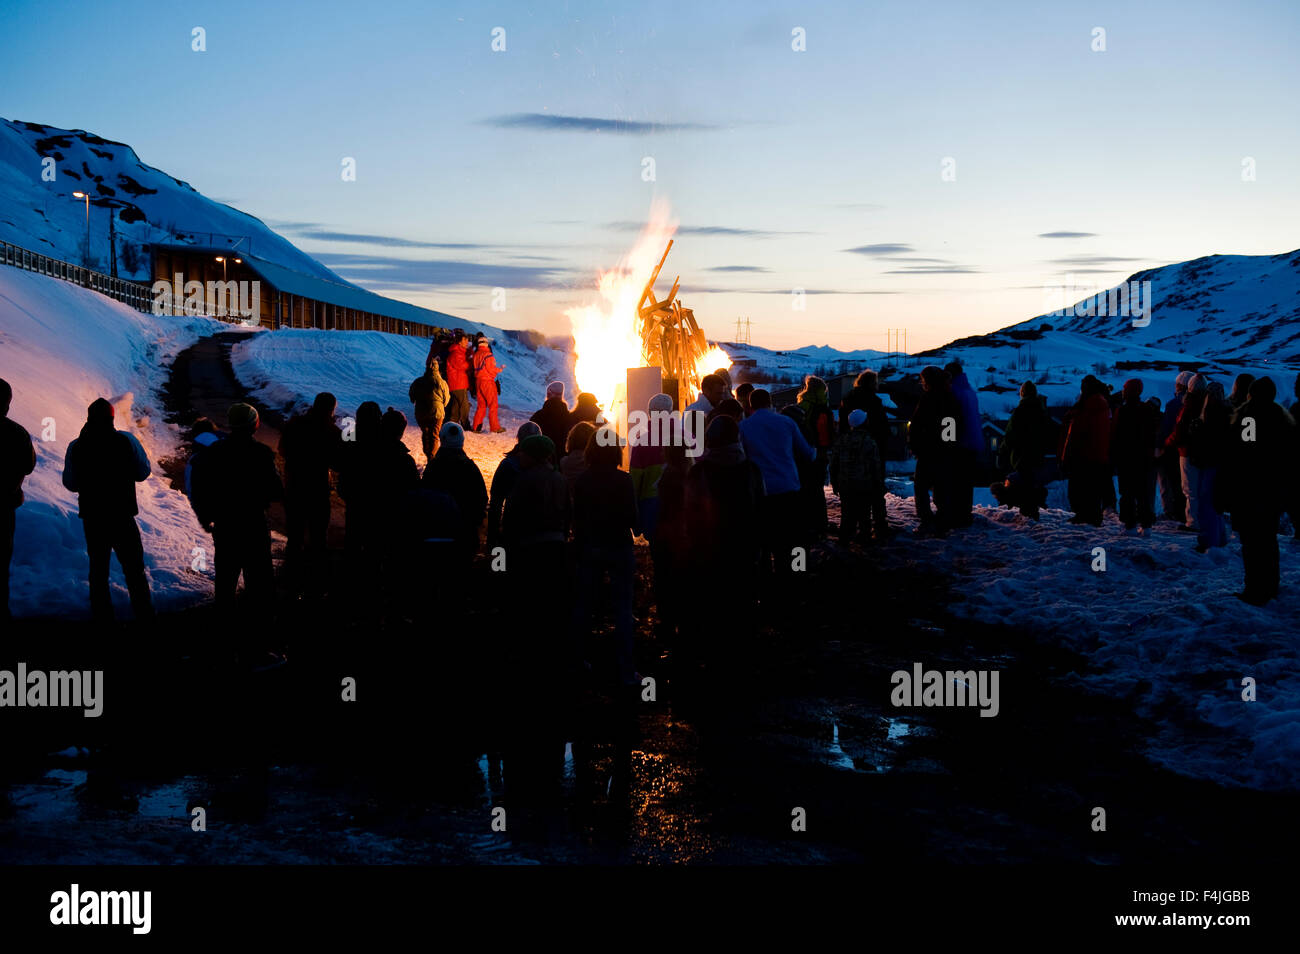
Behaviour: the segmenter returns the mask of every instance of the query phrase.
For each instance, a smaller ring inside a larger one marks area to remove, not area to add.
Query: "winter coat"
[[[640,532],[639,514],[632,480],[628,474],[616,468],[604,468],[595,470],[589,469],[577,477],[573,485],[573,539],[578,546],[631,547],[634,536]]]
[[[1231,423],[1234,412],[1230,404],[1207,399],[1203,407],[1198,426],[1193,429],[1187,457],[1194,466],[1203,469],[1216,469],[1222,466],[1228,457],[1231,435]]]
[[[209,431],[200,434],[195,437],[194,442],[196,449],[187,461],[184,471],[183,480],[184,491],[187,497],[192,500],[192,473],[195,460],[201,455],[204,449],[209,447],[221,440],[223,435]]]
[[[266,510],[273,501],[283,500],[284,494],[273,451],[266,445],[256,441],[250,433],[236,433],[213,444],[195,456],[191,476],[191,503],[201,526],[208,527],[266,531]]]
[[[878,449],[867,428],[863,426],[838,436],[830,464],[830,477],[833,490],[838,495],[843,491],[862,493],[878,496],[884,495],[883,469]]]
[[[570,415],[570,428],[581,422],[588,422],[594,424],[601,412],[599,405],[579,403],[572,411]]]
[[[817,454],[803,435],[798,424],[791,418],[778,414],[769,408],[760,408],[740,423],[741,441],[746,458],[756,464],[762,476],[766,494],[773,495],[798,491],[801,484],[796,460],[812,461]]]
[[[1157,437],[1158,435],[1159,446],[1164,447],[1165,443],[1173,432],[1179,415],[1183,406],[1185,395],[1177,394],[1166,404]]]
[[[908,443],[914,456],[920,459],[937,461],[952,454],[958,442],[943,440],[945,429],[944,419],[953,418],[957,428],[956,437],[960,438],[960,407],[949,389],[935,388],[923,392],[918,401],[908,426]]]
[[[1109,402],[1104,394],[1094,393],[1080,400],[1066,415],[1058,455],[1063,471],[1067,474],[1073,467],[1087,465],[1106,465],[1109,461],[1110,415]]]
[[[28,433],[22,426],[4,416],[0,421],[0,506],[15,509],[21,505],[24,499],[21,486],[25,477],[33,472],[36,462],[34,445]]]
[[[431,421],[444,417],[445,408],[450,399],[449,389],[445,380],[438,373],[434,372],[416,379],[409,388],[408,395],[413,404],[417,422]]]
[[[1193,445],[1196,441],[1202,426],[1201,413],[1206,397],[1205,393],[1193,394],[1189,392],[1184,399],[1173,430],[1164,441],[1166,449],[1177,450],[1179,457],[1189,457]]]
[[[497,367],[494,356],[489,349],[479,349],[475,354],[472,361],[472,366],[476,381],[480,392],[490,386],[495,388],[495,379],[501,373],[501,369]]]
[[[448,388],[452,391],[469,389],[469,359],[465,348],[454,344],[448,353],[446,361],[446,381]]]
[[[312,410],[294,417],[286,423],[282,431],[278,449],[284,460],[285,488],[289,495],[328,496],[330,489],[330,470],[338,470],[342,465],[343,451],[342,432],[332,419],[324,419]]]
[[[82,519],[133,516],[138,513],[135,484],[147,480],[152,468],[140,443],[132,434],[114,429],[111,423],[99,426],[87,423],[68,447],[62,481],[65,488],[79,494],[79,515]]]
[[[835,433],[835,425],[828,403],[805,400],[798,402],[797,406],[803,413],[801,428],[806,440],[820,456],[825,457],[834,443]]]
[[[1297,465],[1297,433],[1295,420],[1277,403],[1248,400],[1238,411],[1230,426],[1225,463],[1216,486],[1215,505],[1232,513],[1234,517],[1249,521],[1275,521],[1286,507],[1295,485],[1295,469]],[[1245,440],[1248,418],[1254,425],[1253,440]]]
[[[520,472],[519,451],[517,446],[504,456],[494,472],[491,482],[487,523],[487,544],[489,549],[499,544],[501,523],[505,502],[512,490]]]
[[[1039,395],[1021,400],[1012,413],[1003,435],[999,449],[1000,467],[1016,472],[1035,474],[1040,468],[1044,459],[1053,449],[1053,433],[1055,425],[1047,413],[1043,400]]]
[[[983,433],[977,395],[964,372],[953,375],[951,383],[951,391],[959,410],[958,435],[958,445],[965,450],[979,454],[984,448]]]
[[[1158,433],[1161,423],[1161,414],[1155,409],[1138,398],[1134,400],[1126,400],[1115,412],[1111,425],[1110,458],[1118,469],[1151,468],[1154,464]]]
[[[478,465],[468,457],[462,448],[454,448],[443,445],[426,467],[420,483],[422,487],[446,493],[455,501],[460,512],[462,526],[458,539],[477,548],[479,530],[483,523],[488,504],[488,495],[485,483]]]
[[[511,492],[504,504],[501,530],[502,538],[507,547],[552,543],[563,543],[566,539],[569,516],[569,498],[567,485],[563,477],[546,462],[536,463],[523,458]]]
[[[565,479],[571,495],[576,480],[587,471],[587,466],[585,454],[585,449],[579,449],[571,452],[562,457],[559,462],[559,471]]]
[[[566,445],[567,436],[571,426],[571,413],[563,397],[548,397],[540,409],[531,416],[530,420],[538,424],[544,436],[550,438],[560,453]]]
[[[763,476],[756,462],[747,459],[740,445],[709,449],[695,462],[686,478],[686,503],[692,560],[703,570],[711,570],[723,564],[742,569],[756,561],[762,533],[759,517],[765,492]]]
[[[889,419],[882,400],[877,393],[855,386],[846,394],[841,403],[838,426],[841,433],[850,432],[849,418],[853,410],[862,409],[867,415],[867,430],[876,444],[883,461],[890,437]]]

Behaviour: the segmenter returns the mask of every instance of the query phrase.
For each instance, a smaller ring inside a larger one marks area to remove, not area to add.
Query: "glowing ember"
[[[649,221],[632,249],[616,268],[599,274],[597,286],[600,301],[565,311],[571,325],[576,354],[575,376],[580,389],[594,394],[612,420],[617,407],[626,401],[626,369],[648,365],[643,353],[637,309],[643,290],[677,225],[665,203],[657,202],[652,206]],[[722,349],[713,346],[696,364],[700,377],[721,367],[730,367],[730,359]]]

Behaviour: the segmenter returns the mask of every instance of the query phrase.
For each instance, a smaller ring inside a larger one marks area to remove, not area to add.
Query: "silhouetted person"
[[[491,433],[504,433],[505,429],[500,424],[498,416],[499,389],[496,378],[506,367],[497,365],[487,338],[479,338],[472,360],[472,371],[475,381],[476,407],[473,425],[474,432],[480,432],[486,414]]]
[[[815,452],[804,437],[795,421],[772,410],[770,392],[758,388],[750,395],[754,413],[739,426],[744,455],[758,467],[764,483],[761,523],[766,535],[766,550],[775,562],[776,571],[783,576],[792,572],[793,551],[800,538],[799,505],[800,480],[797,462],[814,460]],[[711,428],[728,418],[717,418]],[[763,560],[763,570],[767,570],[767,556]]]
[[[1070,523],[1101,526],[1106,495],[1105,486],[1110,480],[1109,446],[1111,418],[1105,387],[1091,374],[1083,379],[1079,399],[1066,415],[1061,432],[1061,446],[1058,451],[1062,472],[1067,477],[1070,506],[1074,513]]]
[[[1165,405],[1164,413],[1157,436],[1159,451],[1157,458],[1157,467],[1162,513],[1166,519],[1175,520],[1184,525],[1188,523],[1186,498],[1183,493],[1180,457],[1175,449],[1166,449],[1166,444],[1173,433],[1186,395],[1187,385],[1193,375],[1190,371],[1182,371],[1176,377],[1174,397]]]
[[[1280,579],[1279,569],[1278,524],[1289,491],[1288,482],[1295,480],[1297,427],[1285,410],[1275,402],[1276,387],[1269,377],[1261,377],[1251,385],[1247,402],[1239,409],[1232,424],[1229,446],[1227,478],[1223,493],[1232,517],[1232,523],[1240,538],[1245,576],[1243,590],[1237,597],[1255,605],[1262,605],[1279,595]]]
[[[321,392],[315,399],[311,409],[287,422],[282,429],[279,450],[284,460],[286,531],[287,542],[285,560],[292,588],[297,592],[308,591],[318,595],[328,589],[327,538],[331,509],[330,471],[342,467],[342,434],[334,419],[337,403],[333,393]]]
[[[1201,411],[1205,401],[1208,377],[1196,373],[1189,379],[1185,396],[1173,431],[1165,441],[1165,451],[1176,451],[1179,456],[1182,492],[1185,500],[1186,514],[1184,530],[1200,532],[1199,517],[1201,503],[1199,497],[1200,475],[1191,453],[1193,433],[1199,426]]]
[[[1001,503],[1018,506],[1022,515],[1037,520],[1046,497],[1042,474],[1045,457],[1053,450],[1055,426],[1048,414],[1043,400],[1032,381],[1024,381],[1019,390],[1020,400],[1010,417],[999,446],[999,468],[1009,472],[1005,484],[994,486],[994,496]]]
[[[36,457],[34,446],[28,431],[8,417],[12,399],[12,388],[7,381],[0,379],[0,593],[3,597],[3,605],[0,609],[0,619],[10,620],[9,599],[10,564],[13,558],[17,508],[23,504],[22,482],[35,469]]]
[[[919,521],[918,532],[944,533],[958,523],[956,490],[954,482],[961,411],[951,391],[948,373],[935,366],[928,366],[921,371],[922,393],[913,412],[908,429],[908,444],[917,462],[913,478],[915,504]],[[935,510],[931,511],[930,500],[931,491],[934,495]]]
[[[559,460],[558,469],[565,479],[572,499],[573,486],[579,476],[586,472],[588,465],[586,450],[591,439],[598,429],[594,424],[586,421],[580,421],[571,428],[564,446],[564,456]]]
[[[1197,552],[1205,552],[1212,547],[1222,547],[1227,544],[1228,534],[1222,515],[1222,503],[1215,498],[1222,497],[1217,487],[1222,469],[1226,465],[1230,449],[1231,431],[1231,420],[1234,410],[1226,398],[1222,384],[1212,381],[1207,386],[1198,421],[1192,422],[1189,456],[1197,471],[1197,523],[1199,528]]]
[[[565,389],[563,381],[553,381],[547,386],[545,400],[542,407],[531,416],[531,420],[540,426],[542,434],[550,440],[557,451],[565,446],[568,433],[572,425],[572,415],[564,397]]]
[[[283,500],[283,488],[275,463],[274,451],[253,437],[261,422],[255,407],[240,402],[228,409],[229,436],[206,449],[195,458],[192,474],[192,504],[202,527],[213,536],[216,603],[225,610],[234,605],[239,578],[243,575],[246,600],[254,613],[268,613],[274,601],[274,582],[270,533],[266,515],[271,502]]]
[[[663,463],[656,490],[656,513],[653,529],[645,531],[649,537],[654,568],[653,581],[660,637],[665,640],[669,651],[676,648],[676,637],[682,622],[684,591],[688,581],[691,540],[691,529],[686,496],[688,477],[692,468],[684,446],[677,442],[663,447]]]
[[[957,526],[970,526],[972,521],[974,481],[980,457],[984,449],[984,439],[977,395],[959,361],[952,361],[946,367],[952,392],[959,409],[958,436],[955,458],[956,469],[953,474],[954,519]]]
[[[746,417],[753,411],[750,402],[750,397],[755,387],[752,383],[746,382],[741,384],[737,387],[735,392],[737,400],[740,404]]]
[[[466,429],[470,427],[470,407],[469,394],[471,369],[469,364],[468,345],[468,337],[461,332],[453,341],[448,351],[446,359],[446,382],[449,389],[450,399],[445,412],[445,420],[456,422]]]
[[[704,376],[701,382],[699,396],[686,408],[684,413],[691,412],[698,412],[706,418],[711,411],[724,400],[730,396],[725,379],[721,376],[715,373]]]
[[[378,521],[373,512],[377,447],[379,443],[382,412],[377,402],[367,401],[358,406],[351,434],[343,434],[339,486],[339,493],[345,504],[345,548],[349,574],[366,573],[369,568],[367,562],[370,557],[378,557]]]
[[[455,536],[460,555],[465,558],[472,558],[479,546],[479,534],[487,510],[488,494],[479,466],[467,456],[463,448],[465,437],[464,431],[454,422],[447,422],[442,429],[442,447],[436,457],[426,468],[421,480],[421,486],[446,493],[454,500],[459,510],[460,524]]]
[[[658,486],[665,464],[665,448],[675,443],[680,444],[680,422],[672,415],[672,397],[665,393],[660,393],[651,397],[647,404],[647,427],[643,430],[629,431],[629,471],[635,490],[641,528],[647,540],[653,541],[659,509]]]
[[[849,413],[849,431],[839,434],[830,464],[830,477],[833,490],[840,499],[841,511],[839,538],[842,544],[847,545],[856,539],[870,544],[872,517],[884,510],[884,473],[878,449],[870,434],[869,414],[860,407]],[[878,515],[876,519],[877,542],[884,542],[888,528]]]
[[[607,427],[597,431],[586,447],[587,470],[576,479],[573,488],[573,537],[577,569],[574,603],[574,630],[577,640],[590,636],[593,602],[599,594],[607,594],[612,603],[615,628],[613,654],[620,685],[636,686],[633,650],[633,592],[636,572],[633,539],[641,530],[632,478],[621,469],[622,451],[616,431]]]
[[[1250,373],[1241,373],[1235,378],[1228,401],[1235,413],[1249,398],[1249,390],[1256,378]]]
[[[799,464],[800,496],[803,511],[802,520],[805,531],[815,536],[825,533],[828,524],[826,507],[825,488],[831,451],[835,441],[836,425],[830,407],[827,385],[823,378],[808,374],[797,397],[796,406],[802,413],[801,429],[805,439],[815,452],[814,459]]]
[[[595,395],[589,392],[580,392],[577,397],[577,402],[570,415],[570,426],[585,422],[595,425],[602,412]]]
[[[1140,379],[1129,379],[1123,386],[1123,402],[1116,411],[1111,424],[1110,453],[1118,477],[1119,489],[1119,515],[1127,530],[1134,530],[1140,525],[1143,530],[1149,530],[1154,522],[1154,500],[1156,473],[1157,434],[1161,423],[1160,412],[1142,400],[1143,385]]]
[[[500,542],[500,526],[505,502],[509,495],[520,471],[520,443],[528,437],[541,435],[540,425],[528,420],[517,429],[517,444],[506,453],[494,472],[490,487],[489,504],[487,527],[487,546],[490,553]]]
[[[115,552],[125,577],[135,620],[148,621],[154,617],[148,580],[145,573],[143,547],[135,517],[138,512],[135,484],[147,480],[152,468],[136,436],[114,428],[114,407],[101,397],[89,405],[86,424],[68,447],[62,481],[67,489],[77,493],[89,560],[89,583],[92,615],[97,622],[113,622],[113,613],[109,585],[110,556]]]
[[[422,447],[427,463],[432,460],[438,449],[439,433],[444,421],[445,410],[450,398],[448,386],[439,372],[437,362],[433,361],[426,369],[426,373],[412,382],[407,394],[413,403],[416,423],[421,431]]]

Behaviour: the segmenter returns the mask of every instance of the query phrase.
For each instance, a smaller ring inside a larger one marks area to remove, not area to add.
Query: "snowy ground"
[[[203,336],[229,327],[216,320],[192,317],[155,318],[67,282],[7,267],[0,269],[0,371],[15,391],[10,417],[26,428],[36,442],[37,468],[23,484],[26,501],[17,513],[10,605],[15,615],[89,616],[88,561],[75,496],[60,483],[66,449],[85,421],[86,407],[99,396],[109,399],[117,409],[117,427],[137,435],[153,464],[153,475],[136,487],[146,564],[158,609],[174,608],[198,601],[211,593],[211,560],[203,571],[192,570],[192,548],[207,545],[184,495],[171,489],[158,468],[158,459],[175,454],[180,436],[177,428],[164,422],[158,391],[167,378],[166,364],[180,351]],[[129,613],[124,583],[115,559],[111,576],[114,603],[121,617]]]
[[[1127,700],[1157,728],[1147,747],[1151,758],[1179,772],[1228,784],[1294,791],[1300,789],[1300,647],[1295,638],[1295,620],[1300,617],[1300,546],[1282,539],[1282,597],[1261,609],[1241,602],[1232,595],[1241,589],[1242,571],[1239,542],[1203,555],[1194,552],[1195,538],[1163,521],[1151,537],[1129,536],[1112,516],[1102,528],[1072,526],[1064,510],[1045,510],[1039,523],[1022,518],[1016,510],[977,505],[974,526],[941,539],[903,534],[888,553],[951,575],[956,601],[949,607],[960,616],[1012,624],[1085,655],[1088,665],[1070,677],[1093,691]],[[913,498],[888,495],[891,522],[910,531],[917,525]],[[1242,701],[1242,678],[1256,680],[1257,702]],[[1093,570],[1097,546],[1105,550],[1105,571]],[[837,498],[829,496],[833,519],[839,518]]]
[[[352,415],[365,400],[376,400],[384,410],[391,406],[405,412],[410,423],[404,440],[419,464],[425,464],[408,391],[410,384],[422,371],[430,343],[425,339],[406,338],[374,332],[352,332],[285,329],[236,344],[231,355],[237,378],[264,404],[290,412],[307,406],[318,391],[329,390],[338,398],[340,416]],[[497,363],[507,369],[501,374],[500,421],[506,434],[486,433],[467,435],[466,453],[478,463],[489,483],[497,463],[514,444],[514,431],[542,405],[546,384],[552,380],[564,380],[570,404],[576,397],[570,354],[542,346],[534,350],[497,329],[482,328],[492,340]]]

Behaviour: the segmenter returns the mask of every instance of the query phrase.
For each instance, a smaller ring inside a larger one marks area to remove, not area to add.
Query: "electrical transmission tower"
[[[736,321],[736,326],[735,339],[736,343],[752,344],[752,337],[751,320],[747,317],[742,319],[739,316]]]

